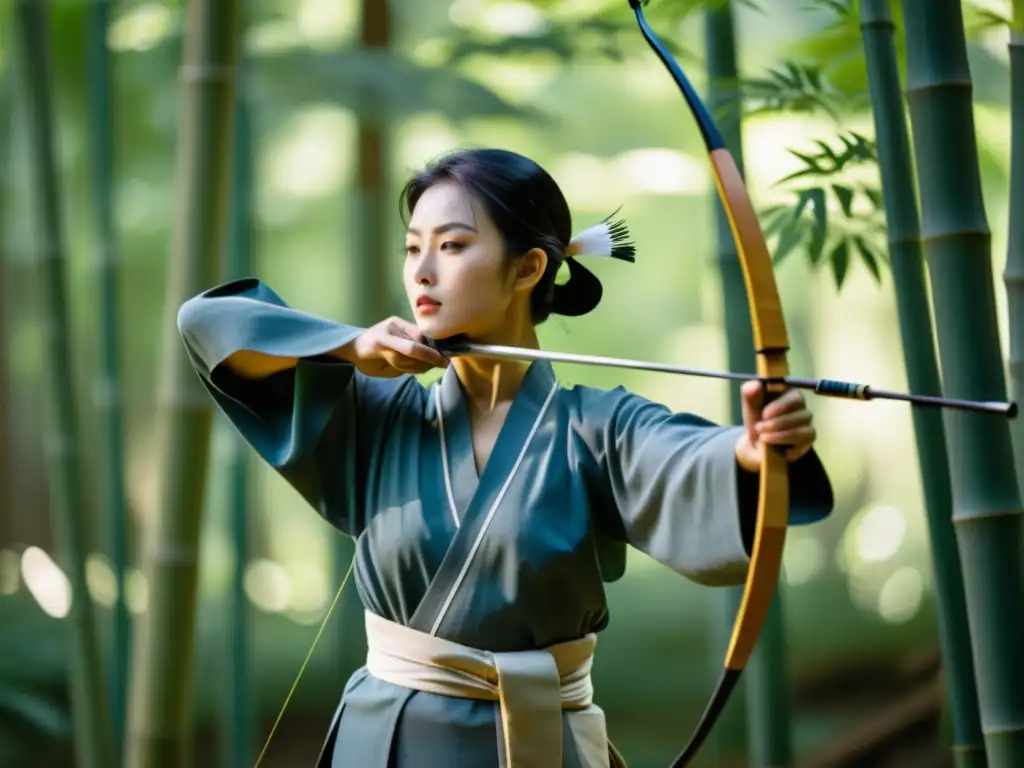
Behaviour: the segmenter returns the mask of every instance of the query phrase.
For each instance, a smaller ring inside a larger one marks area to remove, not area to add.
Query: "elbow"
[[[186,340],[192,335],[194,330],[199,324],[199,317],[202,313],[201,304],[201,296],[197,296],[188,300],[180,306],[177,313],[176,322],[179,335]]]
[[[204,360],[208,358],[207,347],[210,342],[210,331],[215,329],[218,324],[214,315],[218,308],[211,306],[209,300],[200,295],[190,299],[179,307],[176,318],[177,330],[186,347],[190,350],[199,354]]]
[[[231,281],[206,290],[185,301],[178,309],[176,320],[178,332],[188,345],[192,347],[201,346],[207,329],[215,329],[222,325],[225,311],[225,299],[229,300],[234,297],[244,297],[259,291],[260,283],[256,278],[245,278]]]
[[[176,322],[178,333],[194,362],[201,361],[204,367],[211,370],[226,357],[223,335],[227,326],[224,302],[209,297],[208,293],[202,293],[188,300],[179,307],[176,318]]]

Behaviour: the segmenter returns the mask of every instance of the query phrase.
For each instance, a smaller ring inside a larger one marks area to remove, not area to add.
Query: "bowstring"
[[[255,762],[253,768],[258,768],[265,754],[288,705],[308,664],[318,642],[336,606],[353,570],[356,558],[353,556],[347,571],[335,596],[315,636],[312,644],[280,709],[273,725]]]

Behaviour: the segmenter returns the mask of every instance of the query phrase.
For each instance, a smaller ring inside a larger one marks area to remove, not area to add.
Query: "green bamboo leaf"
[[[32,690],[0,687],[0,712],[18,721],[22,727],[28,728],[36,732],[36,737],[42,736],[50,741],[64,736],[70,732],[70,712],[54,698],[47,698]]]
[[[800,190],[796,203],[794,204],[792,218],[794,221],[800,219],[811,199],[811,190]]]
[[[884,201],[882,192],[879,188],[871,187],[865,187],[861,189],[870,200],[876,211],[884,211]]]
[[[620,61],[625,55],[617,39],[620,35],[625,41],[625,33],[632,33],[632,22],[628,17],[619,19],[591,18],[582,20],[560,21],[547,20],[543,29],[535,33],[523,35],[485,35],[475,30],[459,29],[444,40],[448,51],[446,63],[453,66],[472,56],[507,58],[517,56],[551,55],[566,64],[581,56],[596,53]]]
[[[787,225],[780,234],[773,257],[773,262],[777,264],[781,263],[786,256],[800,243],[804,233],[804,223],[795,218],[790,220]]]
[[[760,213],[759,218],[761,219],[763,232],[766,238],[770,238],[779,232],[782,228],[791,218],[790,214],[791,210],[789,206],[782,205],[778,205],[763,209]]]
[[[808,191],[814,220],[811,232],[811,239],[808,245],[810,256],[814,264],[819,260],[827,238],[827,208],[824,188],[815,188]]]
[[[791,149],[786,150],[791,154],[804,162],[805,167],[778,180],[775,184],[779,184],[799,178],[807,176],[827,176],[832,172],[824,168],[816,157]]]
[[[965,24],[971,34],[975,34],[995,28],[1003,26],[1012,27],[1013,21],[1010,16],[988,8],[976,8],[969,14],[965,13]]]
[[[863,262],[878,284],[881,284],[882,280],[881,272],[879,264],[880,259],[873,249],[862,236],[856,235],[851,238],[855,248],[859,253]]]
[[[449,67],[425,67],[388,51],[372,51],[354,47],[342,50],[321,50],[299,49],[264,55],[253,61],[253,78],[259,100],[292,107],[327,100],[333,100],[356,113],[361,119],[373,124],[384,121],[395,121],[426,112],[441,111],[450,119],[457,122],[482,117],[512,117],[543,122],[546,118],[540,111],[531,107],[514,105],[483,85],[459,74]]]
[[[852,204],[855,196],[855,192],[852,188],[838,184],[833,184],[832,188],[839,202],[844,215],[849,219],[852,214]]]
[[[820,147],[822,151],[819,158],[831,160],[836,171],[841,168],[841,157],[827,144],[823,141],[817,139],[812,142]]]
[[[877,159],[876,146],[875,142],[854,131],[850,131],[850,135],[854,137],[857,155],[860,159],[876,161]]]
[[[850,14],[850,8],[848,4],[842,0],[810,0],[804,7],[810,10],[827,10],[835,12],[839,17],[844,17]]]
[[[849,263],[849,248],[848,241],[844,238],[840,238],[829,254],[828,258],[832,267],[837,290],[841,289],[848,273]]]
[[[837,108],[831,102],[838,97],[844,99],[827,83],[816,64],[806,64],[787,60],[769,68],[765,76],[745,79],[743,90],[751,106],[749,110],[752,114],[769,111],[785,111],[801,113],[812,113],[823,111],[838,120]]]

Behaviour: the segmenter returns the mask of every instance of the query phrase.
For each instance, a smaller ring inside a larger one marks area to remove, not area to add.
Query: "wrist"
[[[350,364],[354,364],[358,357],[356,346],[359,336],[343,345],[333,350],[328,354]]]
[[[757,473],[760,471],[761,459],[760,451],[750,443],[747,434],[743,433],[737,440],[735,444],[734,451],[736,461],[739,467],[745,471],[751,473]]]

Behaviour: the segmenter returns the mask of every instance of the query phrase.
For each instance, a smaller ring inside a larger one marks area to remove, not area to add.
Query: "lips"
[[[416,307],[437,307],[442,306],[440,302],[428,296],[422,295],[417,298],[416,303]]]

